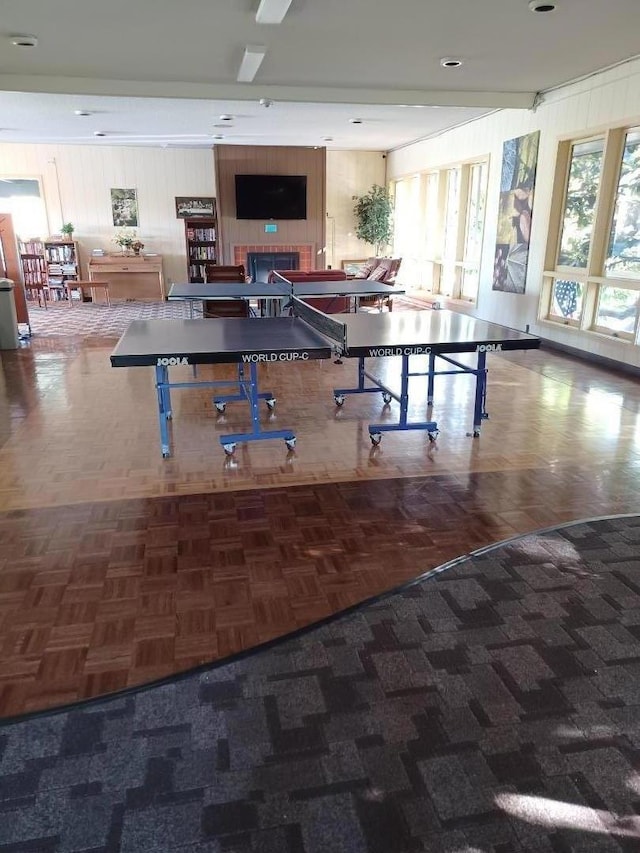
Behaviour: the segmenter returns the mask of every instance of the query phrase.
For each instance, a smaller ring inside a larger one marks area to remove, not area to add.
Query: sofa
[[[292,282],[315,281],[344,281],[347,277],[345,271],[334,269],[318,269],[305,271],[299,270],[278,270],[277,272]],[[348,297],[324,297],[303,300],[309,302],[313,307],[325,313],[343,313],[349,311],[350,301]],[[269,276],[269,282],[276,282],[280,280],[273,270]]]
[[[374,257],[368,259],[366,263],[353,278],[377,281],[393,286],[395,283],[397,274],[401,264],[402,258],[382,258]],[[380,308],[385,304],[391,312],[394,303],[392,297],[383,297],[373,296],[371,297],[364,297],[360,299],[361,304],[375,304]]]

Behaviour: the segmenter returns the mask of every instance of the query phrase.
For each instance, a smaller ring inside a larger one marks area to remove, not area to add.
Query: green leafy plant
[[[393,233],[392,217],[393,211],[393,205],[391,197],[387,189],[375,183],[365,195],[352,197],[356,202],[353,210],[356,221],[356,236],[374,247],[376,255],[381,255],[391,241]]]
[[[123,229],[114,236],[113,241],[123,249],[131,249],[136,239],[136,232]]]
[[[61,229],[61,233],[65,235],[66,237],[71,238],[75,229],[74,225],[70,221],[62,225]]]

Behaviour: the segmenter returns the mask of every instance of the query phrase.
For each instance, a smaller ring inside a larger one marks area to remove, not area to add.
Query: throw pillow
[[[388,273],[388,267],[382,265],[378,265],[371,273],[367,278],[373,281],[383,281]]]
[[[366,262],[354,276],[357,279],[367,279],[376,266],[377,260],[374,258]]]

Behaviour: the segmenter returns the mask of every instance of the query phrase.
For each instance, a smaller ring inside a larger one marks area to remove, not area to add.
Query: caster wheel
[[[285,443],[288,450],[293,450],[295,447],[296,443],[296,439],[297,438],[293,437],[289,439],[285,439]]]
[[[388,392],[383,392],[382,397],[383,395],[383,402],[387,405],[391,403],[392,398],[391,394],[387,393]]]
[[[266,400],[266,404],[269,411],[273,411],[275,407],[276,403],[276,398],[271,398]]]
[[[215,405],[216,410],[220,413],[224,413],[226,409],[226,404],[223,402],[215,401],[214,405]]]
[[[428,438],[430,443],[435,443],[439,434],[438,430],[434,431],[428,432]]]
[[[342,407],[345,401],[345,396],[343,395],[336,395],[335,394],[334,399],[336,406],[341,407]]]
[[[172,412],[170,411],[166,413],[166,419],[168,420],[172,420]]]
[[[474,430],[472,434],[474,438],[476,438],[480,437],[480,430]]]
[[[370,439],[374,447],[379,446],[381,442],[382,437],[382,433],[372,433],[374,434],[370,434]]]
[[[229,456],[233,455],[234,452],[236,448],[236,444],[234,443],[229,443],[231,444],[227,444],[223,445],[223,449],[226,455]]]
[[[163,451],[162,456],[165,459],[170,458],[170,454],[171,455],[169,451]]]

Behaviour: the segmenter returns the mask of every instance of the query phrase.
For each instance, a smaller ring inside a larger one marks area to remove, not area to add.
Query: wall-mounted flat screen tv
[[[236,218],[248,220],[303,220],[307,218],[307,175],[264,175],[236,174],[235,179],[236,205]]]

